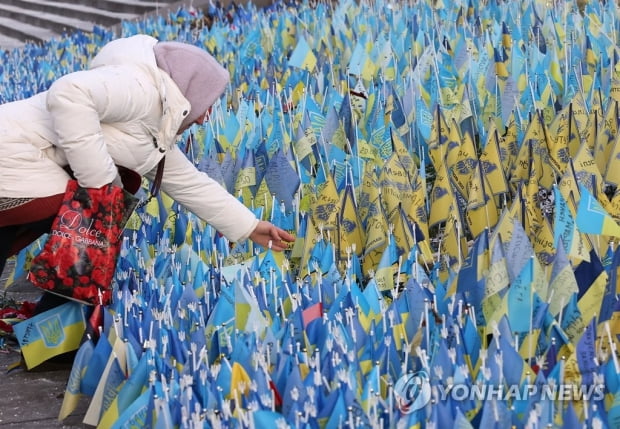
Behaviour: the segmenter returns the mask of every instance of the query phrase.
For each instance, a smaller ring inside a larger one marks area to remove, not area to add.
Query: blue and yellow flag
[[[589,258],[588,250],[585,245],[580,234],[576,227],[575,222],[568,205],[558,187],[553,186],[554,196],[554,246],[557,248],[560,243],[563,247],[566,254],[572,257],[585,260]]]
[[[153,389],[150,388],[143,391],[143,392],[118,418],[111,427],[113,429],[126,429],[138,427],[154,427],[153,423],[155,419]]]
[[[305,38],[301,35],[297,41],[297,45],[293,51],[288,63],[289,66],[297,67],[308,71],[312,71],[316,68],[317,59]]]
[[[98,427],[100,429],[112,427],[119,419],[119,417],[137,401],[143,393],[149,389],[149,371],[151,370],[149,361],[153,361],[153,357],[148,348],[147,352],[143,354],[140,360],[127,380],[122,382],[117,394],[106,411],[102,415]]]
[[[369,269],[374,269],[380,261],[383,250],[387,244],[387,236],[386,232],[388,228],[388,222],[381,204],[381,197],[379,196],[373,201],[369,203],[370,209],[368,217],[366,221],[365,237],[366,237],[364,249],[363,262],[364,271],[368,272]]]
[[[375,275],[376,285],[380,291],[390,290],[394,288],[394,274],[396,273],[396,269],[394,265],[398,262],[398,252],[394,237],[391,233],[388,236],[388,243],[382,254],[381,258],[377,266]]]
[[[62,405],[59,413],[58,420],[61,421],[70,415],[76,408],[79,402],[82,393],[81,384],[94,351],[94,345],[92,340],[89,336],[86,341],[82,343],[76,354],[63,399]]]
[[[258,303],[255,296],[252,295],[246,285],[239,281],[234,281],[234,294],[235,300],[234,304],[235,318],[235,328],[244,331],[251,331],[259,333],[259,335],[263,335],[264,329],[268,326],[268,322],[262,314]]]
[[[342,197],[340,205],[340,209],[338,226],[339,230],[339,253],[341,258],[346,258],[349,253],[353,252],[359,256],[362,252],[365,241],[365,232],[361,225],[358,213],[357,206],[354,195],[354,190],[351,184],[347,184],[342,193]]]
[[[613,218],[601,205],[593,195],[589,192],[587,188],[580,183],[579,185],[581,196],[577,210],[576,223],[577,227],[581,232],[586,233],[609,236],[620,237],[620,227]]]
[[[312,219],[316,225],[322,225],[325,229],[334,230],[337,228],[338,214],[341,210],[340,199],[334,180],[331,174],[327,174],[326,182],[317,187],[317,198],[312,207],[311,208],[311,215]]]
[[[60,354],[78,349],[86,326],[82,305],[76,302],[71,301],[14,325],[14,331],[18,341],[28,369],[34,368],[45,361]]]
[[[531,332],[533,327],[532,324],[532,314],[534,302],[534,294],[532,290],[533,268],[533,255],[529,262],[524,266],[519,275],[511,285],[508,291],[508,315],[511,327],[513,331],[521,333]]]

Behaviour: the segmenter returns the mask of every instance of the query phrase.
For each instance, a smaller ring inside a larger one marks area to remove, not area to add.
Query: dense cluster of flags
[[[122,36],[145,32],[164,40],[184,40],[210,50],[231,72],[232,84],[205,124],[188,130],[180,144],[191,160],[263,218],[297,234],[294,248],[280,255],[246,242],[232,243],[164,195],[138,210],[130,222],[118,265],[113,303],[79,322],[85,328],[59,418],[71,414],[80,395],[92,397],[84,422],[101,427],[293,427],[316,428],[361,427],[615,427],[620,415],[618,267],[620,263],[616,242],[620,234],[620,146],[618,142],[620,70],[618,46],[619,10],[615,2],[535,1],[514,2],[427,1],[276,4],[261,11],[250,5],[200,11],[180,9],[169,16],[123,23]],[[114,35],[99,30],[2,54],[2,74],[20,81],[0,94],[5,102],[43,89],[57,76],[84,67],[91,54]],[[489,398],[442,394],[457,386],[534,386],[573,386],[580,393],[568,398],[497,394]],[[395,403],[394,386],[405,375],[423,370],[428,375],[433,399],[417,411],[406,413]],[[31,328],[24,354],[46,359],[46,345]],[[603,395],[586,396],[588,386],[600,387]],[[72,302],[53,316],[71,315]],[[34,317],[17,330],[41,321]]]

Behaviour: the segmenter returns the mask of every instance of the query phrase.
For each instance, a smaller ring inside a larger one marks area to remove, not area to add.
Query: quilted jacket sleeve
[[[92,70],[75,72],[64,76],[53,83],[48,92],[46,103],[52,118],[54,130],[57,135],[57,146],[62,148],[80,186],[97,188],[113,181],[117,174],[114,162],[107,150],[100,123],[130,122],[142,117],[151,110],[151,104],[160,100],[154,85],[149,85],[149,79],[137,67],[125,66],[107,66]]]
[[[258,223],[258,220],[251,211],[217,182],[204,173],[196,169],[178,147],[174,148],[166,153],[164,173],[162,180],[161,189],[182,205],[207,222],[232,242],[247,239]],[[148,175],[151,179],[153,174]]]

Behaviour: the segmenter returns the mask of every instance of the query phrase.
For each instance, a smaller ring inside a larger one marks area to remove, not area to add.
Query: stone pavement
[[[9,339],[6,343],[6,347],[0,348],[0,383],[2,387],[0,398],[0,428],[7,429],[20,429],[93,428],[92,426],[83,424],[82,420],[89,405],[89,398],[83,398],[75,412],[62,422],[57,420],[70,370],[71,364],[54,364],[50,362],[44,363],[30,371],[19,369],[7,372],[8,367],[21,359],[17,343]],[[40,295],[40,291],[24,279],[20,279],[4,288],[10,267],[0,276],[0,291],[6,299],[13,299],[18,302],[29,301],[36,301]]]

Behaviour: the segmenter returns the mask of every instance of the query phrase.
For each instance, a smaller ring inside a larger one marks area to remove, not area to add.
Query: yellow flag
[[[612,153],[617,154],[618,140],[618,131],[617,118],[619,114],[618,107],[618,101],[614,100],[610,100],[601,123],[601,128],[597,136],[593,156],[599,169],[607,181],[607,173],[609,166],[610,156],[613,156]]]
[[[523,142],[512,170],[511,181],[516,184],[521,181],[536,180],[544,188],[550,189],[555,181],[555,173],[550,164],[550,156],[548,148],[548,132],[540,114],[536,114],[528,126]]]
[[[570,158],[570,153],[568,145],[569,138],[568,131],[569,124],[568,115],[564,112],[559,112],[553,119],[549,125],[549,132],[547,135],[547,144],[549,148],[550,161],[558,174],[563,174]]]
[[[324,229],[335,230],[337,226],[337,219],[340,208],[340,199],[333,178],[331,174],[328,174],[325,182],[317,186],[317,198],[312,207],[311,214],[315,224],[319,226],[322,225]]]
[[[271,219],[273,209],[274,209],[273,205],[274,201],[273,195],[267,184],[267,183],[264,177],[260,182],[260,183],[254,197],[253,202],[253,207],[264,207],[263,215],[263,219]],[[315,194],[311,184],[302,184],[301,191],[300,210],[308,212],[315,200]]]
[[[441,255],[449,257],[449,267],[453,267],[461,264],[464,259],[467,255],[467,245],[462,226],[459,220],[455,209],[451,209],[450,214],[447,220],[442,241],[442,250]]]
[[[375,268],[378,264],[382,253],[387,243],[386,231],[388,230],[388,223],[379,198],[371,203],[371,207],[366,224],[366,242],[364,248],[363,268],[365,272]]]
[[[452,167],[457,162],[460,157],[461,146],[463,146],[462,136],[459,127],[453,119],[446,123],[449,123],[445,151],[445,162],[448,168]],[[470,151],[466,147],[464,155],[469,155]]]
[[[508,294],[506,293],[501,297],[497,294],[491,296],[482,303],[483,312],[486,322],[486,326],[483,328],[486,335],[492,334],[494,329],[502,318],[508,314],[508,299],[507,301]]]
[[[468,198],[467,209],[470,210],[484,206],[490,197],[488,191],[488,183],[483,179],[487,178],[483,174],[480,162],[476,162],[470,179],[466,184],[467,186],[467,192]]]
[[[609,207],[608,205],[608,210],[611,216],[618,222],[620,222],[620,187],[618,188],[617,188],[615,193],[610,202]]]
[[[430,197],[429,228],[439,223],[446,221],[450,211],[450,207],[456,204],[453,194],[452,187],[444,164],[440,164],[439,169],[436,171],[436,175]]]
[[[582,140],[581,142],[588,141],[591,131],[590,126],[590,122],[588,110],[584,97],[581,91],[577,91],[574,95],[572,100],[569,105],[571,110],[577,127]]]
[[[567,165],[566,169],[558,184],[558,189],[566,201],[573,217],[576,217],[576,206],[579,196],[579,185],[572,161],[570,161]]]
[[[586,138],[584,142],[593,154],[595,149],[599,134],[602,132],[603,108],[600,92],[595,92],[592,97],[588,117],[588,127],[590,134],[585,136]]]
[[[387,242],[386,233],[388,229],[388,222],[382,207],[380,197],[369,204],[370,205],[370,209],[366,224],[366,240],[364,248],[367,253],[376,249],[382,250]]]
[[[468,192],[469,182],[473,175],[478,161],[476,150],[473,141],[468,133],[465,133],[460,141],[460,145],[457,150],[452,150],[448,155],[446,162],[449,173],[452,181],[461,194],[466,198],[468,198]],[[452,165],[448,160],[455,151],[454,163]]]
[[[448,149],[447,147],[447,143],[450,131],[443,114],[438,105],[431,125],[430,136],[428,142],[428,146],[429,156],[434,167],[437,171],[440,166],[444,164],[445,155]]]
[[[546,217],[543,216],[538,219],[536,228],[531,228],[533,229],[527,233],[531,241],[538,260],[544,265],[550,265],[553,261],[555,254],[554,237],[553,230]],[[528,211],[526,211],[526,219],[532,214]]]
[[[499,219],[499,213],[493,198],[489,198],[484,205],[473,209],[468,209],[466,213],[466,220],[471,233],[474,238],[481,234],[487,228],[490,230],[495,227]]]
[[[382,198],[387,216],[391,217],[393,212],[401,205],[407,211],[413,202],[413,191],[410,180],[409,174],[400,162],[397,153],[393,152],[384,165],[379,176],[379,182],[381,186]]]
[[[308,265],[312,251],[317,242],[322,238],[321,230],[319,228],[314,222],[311,216],[308,216],[306,227],[305,236],[303,240],[303,249],[301,253],[300,265],[302,277],[309,273]]]
[[[602,175],[597,166],[587,145],[583,144],[580,148],[573,161],[574,171],[578,181],[594,195],[595,195],[599,203],[606,209],[610,203],[604,192],[604,181]],[[578,194],[575,194],[576,199]]]
[[[364,165],[364,171],[359,192],[358,206],[359,214],[359,218],[364,222],[366,221],[372,202],[379,198],[380,192],[379,181],[376,166],[373,162],[366,162]]]
[[[552,263],[555,254],[554,239],[553,231],[545,215],[542,211],[539,201],[540,189],[539,182],[537,178],[533,176],[524,188],[525,199],[524,197],[525,217],[525,229],[540,261],[546,265]]]
[[[410,180],[412,180],[416,173],[417,169],[417,165],[411,153],[407,147],[398,133],[394,132],[392,128],[390,128],[390,134],[393,152],[397,154],[400,163],[408,175]]]
[[[239,363],[235,361],[232,366],[230,385],[230,392],[229,397],[238,399],[241,394],[245,395],[249,393],[250,387],[252,381],[245,369]]]
[[[463,261],[466,256],[465,240],[461,232],[461,226],[450,220],[453,219],[452,215],[446,223],[440,245],[438,248],[438,277],[440,281],[446,283],[451,277],[453,281],[447,288],[447,296],[456,292],[456,284],[457,278],[456,274],[459,270]]]
[[[549,311],[553,316],[557,316],[569,300],[573,293],[578,293],[579,289],[574,273],[573,269],[570,263],[566,263],[564,267],[562,267],[551,281],[549,286],[549,290],[553,291],[553,296],[549,304]]]
[[[524,339],[520,344],[519,351],[519,355],[524,359],[535,357],[536,350],[541,331],[541,328],[533,328],[528,332],[526,333]]]
[[[581,144],[579,133],[574,118],[571,105],[567,105],[554,118],[549,127],[548,138],[549,150],[552,162],[558,174],[563,174],[570,159],[575,156]]]
[[[407,255],[414,245],[416,243],[413,235],[414,231],[410,222],[402,208],[398,208],[389,219],[389,223],[393,226],[393,230],[392,237],[396,245],[401,251],[400,253]]]
[[[578,300],[578,307],[581,313],[583,321],[587,321],[592,320],[592,318],[600,314],[601,305],[603,301],[603,297],[608,279],[608,275],[606,271],[602,271],[599,275],[592,283],[582,297]]]
[[[411,206],[406,214],[410,218],[416,223],[424,236],[424,240],[421,241],[421,237],[416,237],[416,240],[420,249],[425,264],[432,264],[433,258],[433,253],[430,246],[430,240],[427,209],[426,202],[426,188],[423,180],[420,174],[417,174],[413,182],[413,197]]]
[[[510,174],[510,180],[514,190],[515,190],[519,183],[525,182],[529,180],[531,174],[533,158],[533,147],[532,140],[528,139],[529,140],[524,140],[521,146],[517,157],[512,167]]]
[[[282,42],[283,48],[287,49],[291,47],[295,44],[295,37],[297,32],[295,25],[289,17],[285,17],[283,22],[280,26],[280,35]]]
[[[469,192],[468,204],[465,217],[471,234],[475,238],[486,229],[491,230],[496,224],[499,218],[498,208],[492,195],[488,194],[489,186],[487,177],[482,174],[482,169],[480,163],[478,163],[468,183],[468,194]]]
[[[610,90],[610,98],[615,101],[620,101],[620,75],[617,73],[612,73],[611,85]],[[615,66],[618,67],[618,65]]]
[[[362,138],[358,138],[357,143],[359,157],[365,159],[369,160],[374,162],[380,159],[380,156],[377,148],[364,139]]]
[[[500,215],[498,223],[492,233],[490,240],[490,246],[492,249],[497,239],[501,239],[504,244],[511,240],[514,228],[514,219],[522,220],[524,215],[522,205],[521,198],[517,197],[512,200],[510,206],[504,208]]]
[[[294,143],[294,150],[298,160],[302,160],[306,158],[306,157],[310,157],[311,163],[314,164],[315,162],[315,158],[313,152],[313,146],[317,144],[317,139],[314,131],[309,122],[306,128],[302,129],[301,125],[299,126],[296,139]],[[255,183],[251,184],[254,185]]]
[[[351,184],[347,184],[343,191],[341,205],[342,209],[339,215],[339,252],[341,258],[346,258],[350,251],[361,256],[365,242],[364,232],[359,219],[353,192],[353,188]]]
[[[616,134],[611,142],[605,150],[601,151],[607,162],[604,168],[605,175],[604,176],[605,182],[615,185],[616,187],[620,186],[620,133],[617,133],[616,129]]]
[[[505,134],[499,141],[500,152],[503,170],[506,175],[507,179],[509,179],[509,173],[512,169],[513,164],[519,152],[519,146],[518,137],[519,133],[516,121],[513,113],[511,113],[506,129]],[[499,130],[495,125],[495,121],[489,121],[494,123],[494,128]]]
[[[497,129],[494,124],[490,130],[489,130],[487,142],[484,149],[479,158],[484,176],[488,179],[489,186],[490,191],[493,195],[497,195],[507,193],[509,189],[506,176],[501,159],[499,143],[500,139]]]

